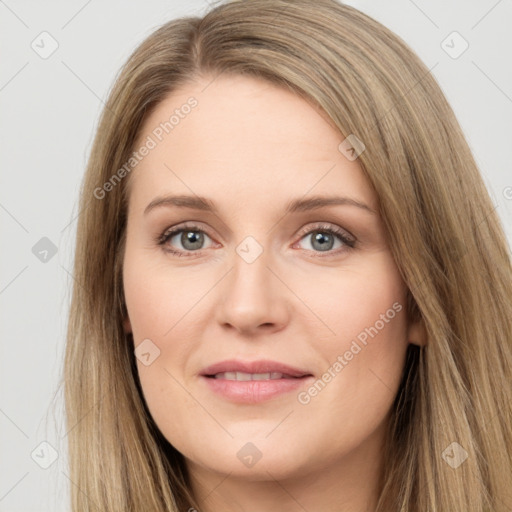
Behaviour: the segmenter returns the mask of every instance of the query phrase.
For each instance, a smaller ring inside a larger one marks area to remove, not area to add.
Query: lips
[[[251,362],[235,360],[227,360],[209,366],[201,371],[202,376],[219,379],[235,380],[239,381],[258,380],[270,380],[281,379],[300,378],[312,375],[311,372],[282,363],[269,360],[260,360]]]
[[[237,404],[245,404],[250,405],[261,404],[279,398],[293,400],[293,393],[310,384],[315,379],[309,371],[274,361],[264,360],[248,362],[233,360],[228,360],[214,364],[204,369],[200,375],[200,382],[205,385],[209,392],[222,399]]]

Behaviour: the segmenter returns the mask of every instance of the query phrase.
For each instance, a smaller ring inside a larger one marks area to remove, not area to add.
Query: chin
[[[216,444],[216,450],[208,450],[208,458],[204,458],[204,452],[190,459],[186,456],[186,460],[207,470],[222,474],[229,474],[231,478],[238,478],[250,481],[266,481],[270,479],[283,480],[290,478],[305,476],[311,472],[312,462],[302,450],[302,458],[298,457],[297,449],[290,448],[282,449],[267,440],[267,442],[250,441],[242,442],[232,439],[229,447]]]

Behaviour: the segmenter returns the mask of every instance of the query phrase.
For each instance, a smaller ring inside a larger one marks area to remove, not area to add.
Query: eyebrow
[[[284,213],[304,212],[318,209],[329,206],[338,205],[345,205],[357,207],[373,215],[377,215],[377,212],[361,201],[349,197],[331,196],[315,196],[305,199],[296,199],[288,203]],[[169,207],[173,206],[211,212],[217,215],[218,211],[215,205],[210,199],[200,196],[178,195],[158,196],[148,204],[144,211],[144,215],[158,207]]]

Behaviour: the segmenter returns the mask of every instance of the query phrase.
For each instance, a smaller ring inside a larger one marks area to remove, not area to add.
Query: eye
[[[158,244],[163,246],[166,251],[179,256],[187,256],[187,252],[199,251],[208,247],[203,246],[205,241],[205,237],[211,240],[204,230],[195,225],[182,225],[182,226],[165,231],[157,240]],[[178,247],[178,250],[172,248],[177,246],[175,244],[181,244],[182,248]]]
[[[318,253],[324,253],[328,256],[352,249],[355,245],[355,239],[339,228],[329,224],[324,224],[314,227],[311,231],[311,228],[300,240],[309,240],[309,244],[312,249],[307,248],[305,249]],[[325,256],[322,254],[314,254],[314,256]],[[338,248],[334,247],[338,241]]]
[[[198,252],[212,246],[204,247],[205,239],[211,239],[207,233],[196,225],[182,225],[164,231],[157,239],[157,244],[163,246],[165,251],[180,257],[183,256],[193,256],[189,253]],[[323,252],[327,256],[331,256],[354,248],[356,242],[355,239],[339,228],[330,224],[323,224],[316,226],[303,234],[301,240],[309,240],[310,249],[305,249],[317,254],[313,256],[324,256]],[[175,248],[177,244],[182,247]],[[336,242],[338,242],[338,247],[336,248]]]

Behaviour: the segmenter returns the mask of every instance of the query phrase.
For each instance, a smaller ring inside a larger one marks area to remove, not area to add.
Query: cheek
[[[303,296],[308,296],[311,309],[315,311],[329,330],[322,329],[323,335],[315,338],[315,350],[320,354],[325,367],[325,372],[315,387],[305,391],[302,403],[316,403],[317,413],[322,414],[322,403],[331,402],[343,417],[349,409],[358,410],[357,415],[376,421],[383,416],[393,401],[401,379],[407,346],[406,297],[406,288],[390,255],[380,252],[365,265],[357,268],[340,271],[328,281],[315,281],[315,287],[309,290],[302,288]]]
[[[173,335],[176,331],[184,328],[189,322],[187,316],[191,310],[196,308],[202,297],[213,284],[204,280],[206,276],[191,272],[185,272],[181,269],[172,269],[164,258],[158,257],[158,261],[154,264],[155,256],[131,251],[127,248],[123,270],[124,291],[126,303],[134,337],[136,343],[146,338],[154,338],[156,342]]]
[[[320,330],[322,341],[318,348],[342,350],[348,349],[352,340],[357,340],[363,345],[373,340],[376,352],[384,350],[388,343],[399,343],[405,336],[405,311],[406,289],[394,262],[388,252],[381,251],[351,266],[334,270],[330,273],[319,273],[314,277],[298,283],[293,287],[327,328]]]
[[[182,414],[169,414],[171,409],[175,410],[178,404],[180,411],[194,410],[195,403],[180,384],[182,377],[175,372],[174,367],[185,368],[187,361],[187,354],[192,345],[192,332],[184,332],[190,329],[187,319],[187,311],[191,309],[195,298],[194,287],[187,286],[177,273],[176,277],[157,265],[148,265],[149,258],[140,257],[127,251],[123,271],[125,299],[133,335],[134,347],[138,374],[144,398],[151,415],[158,426],[165,425],[165,435],[183,430]],[[187,339],[187,343],[178,343],[178,339]],[[172,338],[175,342],[171,344],[164,342]]]
[[[165,423],[171,430],[180,423],[180,415],[168,414],[171,404],[178,405],[186,410],[191,410],[198,405],[183,388],[183,374],[189,369],[189,353],[195,350],[200,342],[198,334],[204,331],[200,324],[210,317],[202,309],[201,299],[214,284],[214,279],[211,283],[198,273],[177,270],[173,272],[165,262],[154,263],[147,255],[133,250],[127,245],[123,269],[123,279],[125,299],[133,335],[135,353],[140,355],[135,359],[143,393],[149,409],[157,424]],[[141,355],[150,353],[147,357]]]

